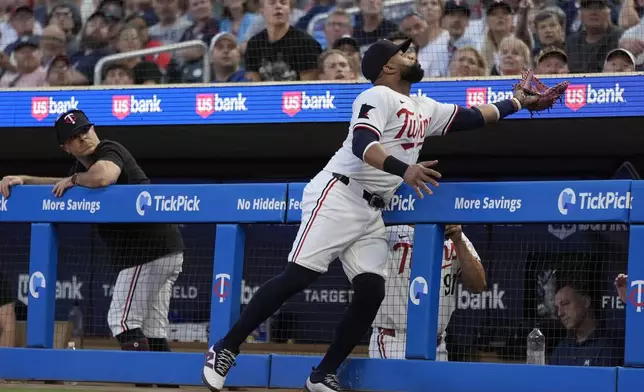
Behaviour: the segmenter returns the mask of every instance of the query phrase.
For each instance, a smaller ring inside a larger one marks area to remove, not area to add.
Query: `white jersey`
[[[389,246],[389,261],[388,278],[386,284],[386,295],[375,319],[372,326],[400,331],[407,331],[407,318],[412,249],[414,240],[414,229],[407,225],[388,226],[386,230]],[[451,240],[444,240],[439,307],[439,322],[437,334],[442,334],[446,329],[452,314],[456,308],[456,279],[460,274],[460,264],[457,258],[454,245]],[[474,247],[464,233],[462,237],[473,256],[480,259]]]
[[[449,127],[457,112],[457,106],[453,104],[443,104],[426,97],[414,97],[406,96],[384,86],[375,86],[361,93],[353,103],[352,116],[348,135],[342,146],[326,165],[325,170],[345,175],[359,183],[367,190],[382,197],[388,201],[402,182],[401,178],[372,167],[354,155],[352,149],[353,131],[357,129],[366,129],[375,133],[378,137],[379,142],[389,154],[408,164],[416,164],[425,137],[443,135]]]

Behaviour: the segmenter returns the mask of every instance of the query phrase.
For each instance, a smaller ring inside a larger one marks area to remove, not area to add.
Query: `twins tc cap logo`
[[[570,188],[565,188],[560,194],[558,200],[558,208],[559,212],[563,215],[567,215],[570,208],[576,204],[576,195],[574,191]]]
[[[410,283],[409,293],[409,297],[411,302],[415,305],[420,305],[420,300],[421,294],[426,295],[428,292],[428,285],[426,280],[422,277],[417,277]]]
[[[142,191],[138,196],[136,200],[136,205],[135,205],[137,213],[141,216],[145,216],[146,207],[151,207],[152,205],[152,198],[149,192],[145,191]]]
[[[219,303],[223,303],[230,293],[231,286],[230,281],[231,275],[224,273],[220,273],[216,275],[215,280],[216,282],[214,288],[214,293],[219,299]]]
[[[39,289],[43,289],[46,288],[46,280],[44,276],[40,271],[36,271],[30,277],[28,286],[30,295],[34,298],[39,298]]]

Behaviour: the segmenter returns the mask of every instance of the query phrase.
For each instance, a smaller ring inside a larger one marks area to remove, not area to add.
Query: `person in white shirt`
[[[304,390],[310,392],[339,392],[343,390],[336,375],[338,368],[369,329],[385,296],[385,282],[388,275],[388,247],[382,212],[403,182],[410,186],[419,198],[433,194],[428,185],[436,186],[441,174],[432,169],[437,161],[418,162],[421,148],[430,136],[439,136],[449,132],[473,130],[511,115],[526,105],[533,108],[537,98],[524,95],[519,89],[512,99],[467,108],[451,104],[440,103],[428,97],[411,95],[411,85],[422,80],[424,72],[419,63],[405,56],[412,42],[408,39],[397,45],[388,40],[377,41],[366,50],[361,65],[363,75],[374,85],[355,98],[347,139],[322,170],[308,183],[303,192],[301,222],[284,271],[260,287],[237,321],[224,337],[208,349],[202,369],[202,380],[210,390],[220,392],[239,352],[239,347],[258,325],[276,312],[287,299],[307,288],[323,274],[334,259],[339,258],[354,290],[352,301],[336,329],[334,339],[320,363],[307,378]],[[286,99],[285,108],[300,103]]]
[[[409,287],[413,244],[415,240],[413,227],[408,225],[398,225],[387,228],[389,255],[389,276],[387,281],[385,298],[372,325],[373,329],[369,347],[369,358],[405,359]],[[447,326],[456,307],[456,289],[457,281],[461,281],[472,293],[479,293],[485,289],[486,283],[485,272],[478,253],[459,225],[446,225],[441,272],[441,279],[437,336],[437,361],[448,361],[448,355],[445,339]]]

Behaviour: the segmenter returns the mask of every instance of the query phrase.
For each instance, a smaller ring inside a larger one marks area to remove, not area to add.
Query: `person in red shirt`
[[[163,46],[162,42],[158,40],[150,39],[147,23],[142,13],[130,15],[126,20],[126,25],[128,25],[136,27],[139,33],[139,38],[141,41],[143,49],[152,48]],[[144,57],[144,61],[154,62],[161,70],[165,71],[168,67],[172,59],[172,52],[161,52],[156,54],[150,55]]]

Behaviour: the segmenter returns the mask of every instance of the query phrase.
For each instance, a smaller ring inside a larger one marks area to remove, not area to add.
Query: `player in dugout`
[[[108,315],[108,323],[113,335],[119,342],[123,351],[149,351],[170,352],[167,340],[168,314],[173,286],[182,270],[184,243],[177,224],[150,224],[100,224],[95,228],[109,249],[112,262],[120,271],[115,283]],[[60,199],[68,189],[77,186],[88,188],[103,188],[112,185],[150,184],[150,180],[127,149],[115,141],[98,139],[94,126],[83,111],[74,109],[63,114],[55,122],[56,135],[61,148],[76,159],[67,177],[61,178],[37,177],[22,175],[5,176],[0,182],[0,194],[6,198],[10,197],[12,187],[22,185],[53,185],[53,195]],[[157,386],[172,387],[168,385]]]
[[[394,359],[405,359],[407,331],[408,300],[412,252],[414,240],[414,228],[410,225],[397,225],[386,228],[389,254],[388,260],[389,266],[385,297],[372,325],[373,329],[369,347],[369,356],[373,358]],[[475,248],[463,231],[461,225],[446,225],[441,270],[441,284],[439,298],[439,319],[437,333],[437,344],[436,361],[448,361],[448,354],[446,342],[446,329],[452,314],[456,308],[456,286],[459,281],[463,283],[474,293],[479,293],[485,289],[486,285],[485,271]]]

